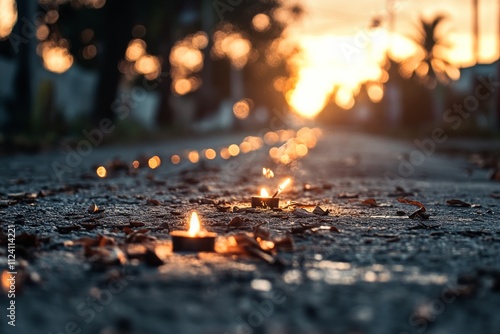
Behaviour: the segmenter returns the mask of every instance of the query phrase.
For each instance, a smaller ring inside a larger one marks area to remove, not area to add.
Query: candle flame
[[[262,197],[268,198],[269,196],[269,194],[265,188],[262,188],[260,194],[261,198]]]
[[[272,178],[274,177],[274,173],[271,169],[263,167],[263,175],[267,178]]]
[[[199,234],[201,230],[201,226],[200,221],[196,212],[192,212],[189,224],[189,228],[188,233],[191,237],[193,237]]]

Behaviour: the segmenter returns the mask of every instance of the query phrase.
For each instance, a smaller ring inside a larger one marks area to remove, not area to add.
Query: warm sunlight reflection
[[[297,85],[286,94],[287,100],[294,111],[305,118],[314,118],[325,106],[336,87],[341,96],[334,99],[343,109],[350,109],[354,104],[353,97],[359,92],[360,84],[366,81],[379,81],[382,75],[381,65],[387,45],[388,33],[383,29],[377,29],[363,36],[365,44],[356,43],[356,35],[348,36],[325,35],[319,36],[304,36],[298,41],[304,50],[303,54],[297,56],[292,62],[297,69]]]
[[[12,31],[13,27],[17,20],[17,11],[15,5],[15,0],[0,0],[0,39],[7,37]]]

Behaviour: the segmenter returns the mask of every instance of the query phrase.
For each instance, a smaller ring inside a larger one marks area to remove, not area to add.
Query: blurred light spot
[[[82,31],[80,36],[82,43],[87,44],[93,39],[94,35],[93,29],[87,28]]]
[[[300,271],[295,269],[294,270],[290,270],[286,272],[283,276],[283,279],[285,283],[290,284],[298,284],[302,283],[302,275]]]
[[[377,274],[375,272],[371,271],[367,271],[364,275],[364,280],[367,282],[375,282],[377,279]]]
[[[263,292],[269,291],[272,289],[272,285],[270,281],[262,279],[253,279],[250,284],[252,289],[259,291],[265,291]]]
[[[264,140],[267,145],[273,145],[279,142],[279,137],[277,133],[275,132],[269,131],[271,132],[267,132],[264,136]]]
[[[133,168],[137,169],[138,167],[139,169],[140,163],[140,162],[136,160],[134,160],[132,164]]]
[[[290,156],[288,154],[284,154],[280,156],[280,162],[284,164],[287,164],[291,162]]]
[[[15,24],[17,20],[17,12],[15,2],[14,0],[0,0],[0,40],[10,35]]]
[[[154,156],[148,160],[148,165],[151,169],[155,169],[160,166],[161,162],[161,160],[158,156]]]
[[[191,163],[196,163],[198,162],[200,157],[199,158],[199,153],[196,151],[191,151],[190,153],[189,151],[188,158]]]
[[[146,29],[144,25],[135,25],[132,30],[132,36],[137,39],[143,38],[146,34]]]
[[[212,160],[216,158],[216,154],[215,150],[214,150],[210,148],[205,151],[205,157],[210,160]]]
[[[307,146],[303,144],[300,144],[296,146],[295,151],[296,149],[296,153],[299,157],[303,157],[307,155],[308,154],[308,150]]]
[[[65,43],[64,39],[58,43],[61,43],[61,46],[57,46],[54,42],[45,42],[40,45],[42,58],[44,67],[48,70],[55,73],[63,73],[69,69],[73,64],[73,57],[69,52],[68,48],[63,46]]]
[[[259,137],[249,137],[247,141],[249,142],[252,148],[252,150],[259,150],[263,145],[263,140]]]
[[[208,36],[204,31],[200,31],[192,36],[192,45],[197,48],[199,49],[203,49],[208,45],[209,39],[208,41]]]
[[[372,102],[377,103],[381,101],[384,95],[384,91],[382,86],[377,84],[373,84],[368,87],[367,92],[369,97]]]
[[[269,151],[269,156],[273,159],[278,159],[279,155],[279,149],[276,147],[272,147]]]
[[[220,59],[225,57],[229,59],[233,67],[240,69],[244,67],[248,61],[249,56],[252,46],[251,42],[242,35],[241,33],[234,31],[232,24],[227,23],[220,29],[213,34],[214,44],[212,52],[215,57]]]
[[[87,45],[83,50],[83,57],[88,60],[93,58],[95,57],[97,53],[97,49],[95,45]]]
[[[221,148],[220,156],[224,159],[226,160],[230,158],[231,157],[231,153],[230,155],[228,148],[223,148],[222,150]]]
[[[190,92],[191,90],[191,84],[189,80],[187,79],[181,79],[174,82],[173,85],[175,93],[179,94],[180,95],[184,95]]]
[[[256,15],[255,15],[252,20],[252,25],[255,30],[261,32],[266,30],[269,29],[270,25],[270,19],[268,15],[261,13]]]
[[[251,144],[245,141],[243,142],[239,145],[241,152],[245,154],[251,151],[252,149],[252,148]]]
[[[240,153],[240,149],[238,145],[234,144],[233,144],[228,147],[228,151],[231,156],[236,156]]]
[[[141,74],[148,75],[155,75],[153,79],[157,77],[160,73],[161,71],[161,67],[160,62],[158,57],[150,55],[142,55],[136,62],[134,67],[137,72]]]
[[[244,99],[237,102],[233,105],[233,112],[235,116],[239,119],[245,119],[248,117],[250,110],[250,106],[248,102]]]
[[[190,71],[195,72],[201,70],[203,63],[203,56],[202,52],[197,49],[190,47],[186,45],[178,45],[173,48],[170,55],[170,60],[173,66],[181,66]]]
[[[97,175],[101,178],[105,178],[107,175],[107,171],[105,167],[103,166],[99,166],[96,170]]]
[[[354,106],[355,102],[351,91],[347,89],[342,88],[337,91],[337,92],[335,96],[335,103],[340,107],[346,110],[350,109]]]
[[[172,155],[171,158],[171,163],[175,165],[180,163],[181,159],[179,155]]]
[[[263,171],[263,176],[264,174],[265,178],[272,178],[274,177],[274,173],[271,169],[267,168],[264,167],[262,171]]]
[[[47,25],[43,24],[37,28],[36,35],[37,39],[41,41],[46,40],[49,35],[50,31]]]
[[[126,52],[125,56],[127,60],[132,61],[136,61],[146,53],[146,44],[143,40],[139,39],[133,39],[129,44],[126,50]]]
[[[56,10],[51,10],[47,12],[45,18],[45,22],[49,24],[53,24],[56,23],[59,18],[59,12]]]

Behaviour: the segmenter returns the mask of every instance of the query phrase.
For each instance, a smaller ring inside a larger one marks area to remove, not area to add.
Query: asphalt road
[[[16,235],[16,258],[15,327],[8,324],[9,293],[1,296],[1,333],[394,333],[500,333],[500,214],[499,183],[488,179],[488,170],[475,167],[462,155],[449,156],[438,153],[452,144],[452,140],[439,142],[431,138],[419,138],[419,144],[378,137],[345,130],[328,130],[306,157],[279,165],[269,158],[268,147],[227,160],[219,159],[193,164],[186,160],[174,166],[169,161],[171,155],[211,147],[215,148],[241,142],[243,136],[231,135],[149,145],[97,147],[58,177],[53,163],[67,164],[67,151],[0,158],[0,223],[5,235],[12,224]],[[218,232],[217,253],[172,254],[169,231],[186,229],[188,213],[197,210],[207,230]],[[261,257],[227,251],[232,236],[253,231],[259,224],[261,233],[269,233],[277,251],[271,251],[273,265]],[[160,157],[163,163],[156,170],[112,171],[108,166],[108,178],[97,178],[95,168],[118,156],[128,165],[141,154]],[[264,185],[271,190],[287,176],[293,179],[291,186],[281,194],[281,210],[248,210],[250,199]],[[7,268],[7,240],[4,236],[0,252],[0,266]],[[267,179],[262,176],[262,167],[272,167],[276,178]],[[325,216],[309,214],[316,204],[330,213]],[[89,213],[87,208],[95,203],[103,212]],[[9,291],[6,270],[1,278],[4,289]],[[421,203],[408,204],[397,200],[404,197]],[[229,228],[228,224],[236,217],[243,221]],[[278,247],[279,240],[288,242],[288,247]],[[304,225],[315,228],[299,231]]]

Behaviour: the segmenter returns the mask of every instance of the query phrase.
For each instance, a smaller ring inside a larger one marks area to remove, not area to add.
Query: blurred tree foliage
[[[74,60],[73,66],[77,65],[85,69],[96,70],[99,76],[91,120],[96,123],[103,118],[116,118],[113,106],[116,101],[118,88],[124,77],[118,66],[124,58],[129,42],[135,38],[141,38],[147,45],[147,53],[159,57],[163,72],[152,85],[162,99],[156,117],[159,124],[168,125],[174,121],[174,113],[169,102],[172,91],[171,65],[169,59],[172,48],[176,42],[193,33],[204,31],[209,38],[208,46],[204,51],[204,67],[201,74],[203,82],[201,88],[189,94],[197,101],[199,116],[205,116],[215,111],[220,102],[231,96],[231,59],[213,57],[213,37],[218,30],[230,28],[250,41],[252,47],[248,61],[242,69],[245,90],[244,95],[258,105],[266,105],[269,109],[285,107],[284,96],[272,86],[277,78],[287,77],[289,73],[285,53],[278,51],[278,42],[282,38],[286,23],[276,18],[276,12],[282,8],[291,20],[301,16],[301,8],[296,6],[287,7],[278,0],[263,0],[234,2],[203,0],[153,0],[142,2],[130,0],[70,0],[66,1],[44,0],[39,2],[38,13],[46,14],[50,11],[57,11],[57,20],[48,20],[42,15],[35,21],[36,26],[45,25],[50,29],[46,40],[64,40]],[[29,48],[21,49],[17,55],[13,53],[7,41],[0,41],[0,55],[15,57],[21,62],[29,57]],[[18,105],[12,106],[12,110],[20,111],[26,116],[31,112],[32,106],[19,107],[20,103],[27,100],[29,90],[25,90],[20,86],[16,90]],[[268,27],[259,31],[251,21],[259,14],[265,14],[269,21]],[[28,82],[30,67],[24,63],[20,67],[16,82]],[[16,123],[15,131],[26,131],[29,121]],[[134,36],[133,31],[135,26],[144,26],[144,33],[140,37]],[[96,56],[90,57],[84,55],[88,46],[95,46]],[[23,11],[22,1],[18,1],[19,17],[31,17]],[[134,84],[144,85],[148,80],[139,75]],[[19,19],[16,24],[18,30],[22,28],[23,21]],[[288,55],[296,51],[289,48]],[[221,16],[220,3],[224,4]]]

